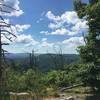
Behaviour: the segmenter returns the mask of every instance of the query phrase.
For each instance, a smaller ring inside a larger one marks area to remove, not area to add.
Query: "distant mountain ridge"
[[[19,58],[22,57],[20,58],[28,57],[30,53],[7,53],[5,54],[6,58]],[[51,55],[49,54],[54,55],[60,55],[58,54],[49,53],[47,54],[35,54],[35,56],[44,55]],[[73,56],[78,56],[78,54],[61,54],[63,55],[70,56],[68,57]]]
[[[43,71],[49,71],[55,69],[61,69],[62,67],[62,62],[63,64],[64,65],[78,62],[80,59],[79,55],[75,54],[60,54],[62,55],[58,54],[35,54],[35,56],[37,59],[36,66],[34,66]],[[9,53],[5,55],[8,60],[9,58],[9,61],[13,61],[12,60],[17,63],[20,63],[21,68],[29,68],[30,66],[30,57],[29,53]]]

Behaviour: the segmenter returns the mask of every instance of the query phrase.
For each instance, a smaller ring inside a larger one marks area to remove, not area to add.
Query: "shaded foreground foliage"
[[[50,91],[52,92],[59,90],[59,88],[61,88],[71,86],[74,84],[78,84],[82,82],[81,79],[80,75],[84,72],[83,71],[86,67],[85,65],[81,64],[72,64],[70,65],[65,65],[65,66],[64,70],[54,70],[49,72],[43,73],[37,70],[29,69],[27,71],[23,71],[21,72],[11,67],[10,67],[6,69],[7,77],[8,88],[9,92],[16,92],[18,93],[22,92],[26,92],[31,93],[38,97],[39,96],[47,96],[51,94]],[[55,92],[54,95],[56,95],[55,93],[57,92]]]
[[[89,3],[87,4],[82,2],[82,0],[74,0],[75,9],[77,12],[79,17],[81,18],[85,18],[87,21],[88,27],[89,25],[88,34],[84,35],[85,46],[80,46],[78,50],[80,54],[81,58],[83,62],[83,63],[87,64],[87,67],[82,75],[84,76],[82,76],[83,78],[83,82],[87,85],[91,86],[94,90],[96,89],[100,89],[100,0],[89,0]]]

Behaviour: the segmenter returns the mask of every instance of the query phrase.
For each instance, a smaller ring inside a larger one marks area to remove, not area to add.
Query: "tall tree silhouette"
[[[30,63],[29,61],[30,65],[31,68],[36,70],[39,66],[39,56],[37,55],[36,57],[35,52],[38,51],[33,49],[31,53],[29,53],[30,58],[29,56]]]
[[[6,22],[2,16],[2,15],[7,13],[11,14],[9,13],[11,12],[6,10],[9,9],[16,10],[8,5],[5,5],[3,1],[4,0],[1,0],[0,3],[0,15],[1,13],[0,18],[0,100],[8,100],[8,97],[6,95],[8,94],[7,91],[6,76],[5,68],[6,68],[5,58],[4,55],[6,51],[7,53],[7,51],[3,49],[4,44],[5,45],[9,45],[9,43],[6,43],[2,41],[3,38],[7,39],[7,40],[12,42],[12,38],[15,37],[16,37],[13,33],[12,28],[12,24],[10,24],[6,23]]]

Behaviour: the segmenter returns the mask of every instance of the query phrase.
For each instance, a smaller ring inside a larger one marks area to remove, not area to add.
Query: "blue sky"
[[[85,19],[79,19],[76,12],[74,11],[73,0],[5,0],[3,3],[10,5],[15,8],[19,10],[20,11],[13,11],[10,9],[6,9],[11,11],[11,14],[3,14],[4,17],[6,22],[15,24],[16,28],[12,27],[13,30],[15,35],[18,37],[12,41],[14,42],[9,44],[11,45],[4,47],[4,48],[8,50],[10,52],[16,53],[19,52],[31,52],[32,49],[34,49],[39,53],[48,53],[46,52],[54,53],[59,52],[60,48],[62,48],[63,53],[67,53],[69,54],[73,53],[77,53],[76,50],[77,46],[82,45],[84,45],[84,42],[82,36],[82,32],[87,33],[87,27],[88,29],[87,22]],[[8,42],[4,37],[2,41],[7,42]],[[82,1],[86,2],[89,0],[84,0]]]

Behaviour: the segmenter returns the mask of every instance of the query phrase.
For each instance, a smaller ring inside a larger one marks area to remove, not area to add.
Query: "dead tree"
[[[31,53],[29,53],[29,58],[30,62],[29,60],[30,66],[31,68],[35,70],[36,70],[39,65],[38,62],[39,64],[39,60],[38,56],[35,55],[35,52],[38,51],[33,49]]]
[[[62,49],[61,45],[60,47],[59,45],[59,52],[58,53],[59,63],[60,61],[59,65],[61,70],[65,69],[64,68],[65,61],[64,56]]]
[[[54,69],[57,69],[55,70],[59,69],[63,70],[65,62],[64,55],[62,51],[62,48],[59,44],[57,49],[54,45],[53,49],[55,53],[56,54],[52,54],[48,53],[48,54],[50,57],[54,65]]]
[[[6,80],[6,74],[5,70],[6,66],[4,54],[6,53],[4,52],[8,52],[7,51],[3,49],[4,44],[5,45],[9,45],[9,43],[4,43],[2,42],[2,38],[4,38],[12,42],[12,37],[17,37],[13,34],[11,26],[13,25],[6,23],[3,17],[2,18],[2,14],[6,13],[10,13],[11,12],[7,11],[1,7],[4,7],[15,10],[15,9],[9,6],[2,3],[1,2],[0,0],[0,15],[1,13],[0,18],[0,100],[9,100],[7,98],[9,97],[6,97],[7,93],[7,89],[6,85],[7,87]]]

